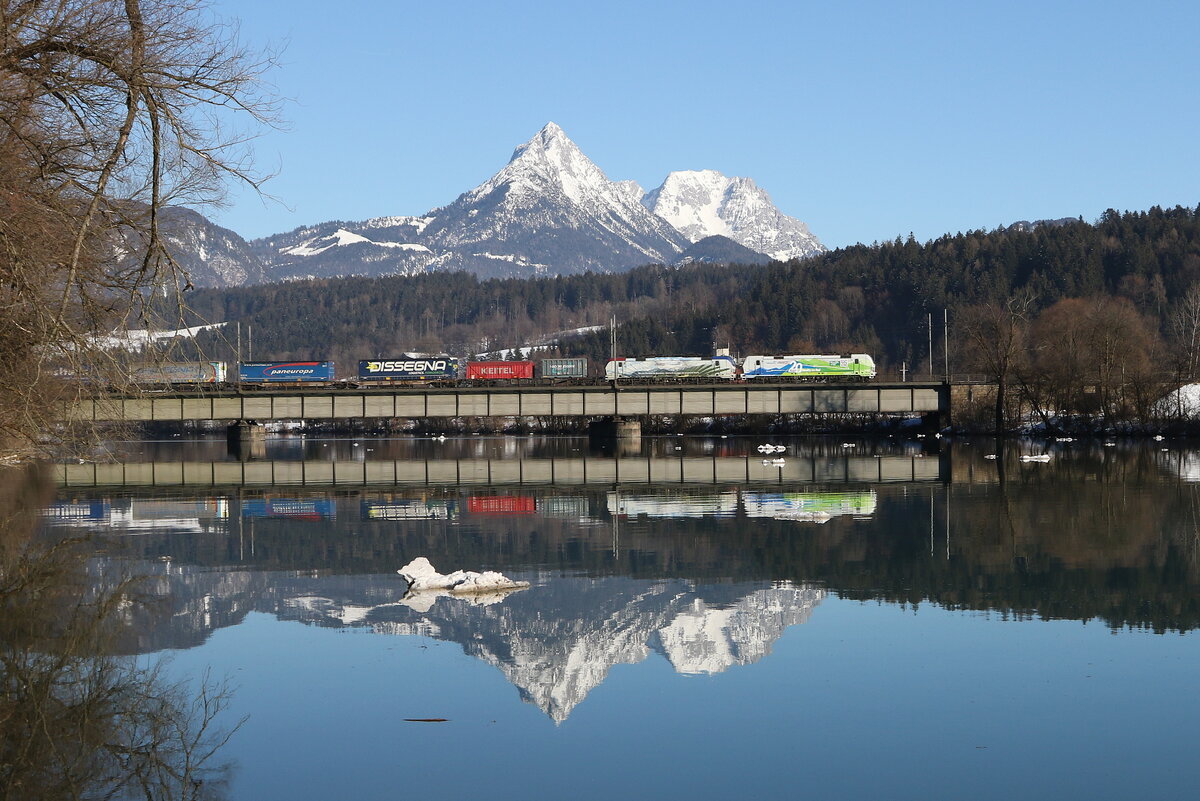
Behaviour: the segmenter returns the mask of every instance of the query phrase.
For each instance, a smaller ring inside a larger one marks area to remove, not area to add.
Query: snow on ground
[[[606,329],[608,327],[601,325],[594,325],[565,330],[551,333],[537,339],[534,344],[511,348],[498,348],[488,352],[475,354],[474,358],[479,359],[498,352],[503,353],[512,353],[516,357],[522,359],[529,359],[535,353],[552,349],[567,340]]]
[[[472,254],[473,256],[509,262],[522,267],[532,267],[538,270],[542,270],[548,267],[548,265],[528,261],[522,257],[510,254],[495,254],[488,252],[477,252]]]
[[[419,244],[411,243],[383,242],[377,242],[366,240],[378,246],[390,248],[395,248],[419,252],[433,252],[427,247]]]
[[[418,234],[422,233],[427,226],[437,218],[430,216],[385,216],[370,219],[361,224],[364,228],[381,228],[394,227],[402,225],[412,225]]]
[[[317,255],[331,248],[352,244],[356,242],[366,242],[371,240],[343,229],[338,229],[333,234],[304,242],[295,246],[279,249],[282,254],[301,256],[310,256]],[[314,248],[315,243],[325,243],[321,246]]]
[[[104,349],[122,349],[130,351],[140,351],[145,349],[153,343],[176,338],[194,338],[198,333],[223,327],[228,323],[223,322],[214,324],[203,325],[173,330],[158,330],[136,329],[123,332],[114,332],[107,336],[93,337],[92,344],[96,347]]]
[[[420,252],[431,252],[428,248],[419,244],[390,242],[377,242],[361,235],[340,228],[332,234],[305,241],[298,245],[279,249],[281,254],[297,256],[314,256],[336,247],[341,247],[355,244],[364,243],[386,248],[395,248]]]
[[[1160,415],[1172,417],[1189,418],[1200,417],[1200,383],[1185,385],[1163,397],[1154,405],[1154,412]]]

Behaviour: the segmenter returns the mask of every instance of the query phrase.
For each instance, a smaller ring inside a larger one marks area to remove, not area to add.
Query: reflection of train
[[[844,515],[869,516],[874,514],[876,507],[876,495],[874,491],[854,492],[782,493],[742,493],[742,504],[747,517],[761,517],[819,522],[824,522],[832,517]]]
[[[630,517],[690,518],[697,517],[735,517],[740,510],[746,517],[779,519],[821,523],[842,515],[867,517],[874,514],[876,507],[875,491],[768,493],[741,490],[707,494],[683,493],[632,494],[608,492],[608,510],[613,516]]]
[[[268,497],[268,498],[242,500],[242,517],[251,518],[283,519],[316,521],[317,520],[332,520],[337,518],[336,501],[331,498],[310,498],[296,497],[290,498]]]
[[[459,515],[458,502],[453,499],[439,499],[409,498],[387,495],[382,497],[364,498],[360,501],[360,513],[363,520],[446,520],[457,519]]]
[[[537,496],[520,493],[492,494],[470,494],[465,499],[451,498],[408,497],[398,494],[387,493],[379,496],[364,497],[360,503],[361,519],[374,521],[457,520],[464,514],[475,517],[541,516],[549,518],[586,519],[589,513],[587,498],[573,496]]]
[[[172,531],[200,533],[229,519],[229,500],[222,496],[204,498],[158,498],[78,499],[57,502],[44,511],[49,525],[84,528],[99,526],[107,533],[134,534],[162,531]]]
[[[467,498],[467,510],[469,514],[476,515],[497,516],[532,515],[537,513],[537,502],[535,497],[526,495],[472,495]]]
[[[646,494],[608,493],[608,510],[613,516],[632,517],[690,518],[697,517],[735,517],[738,510],[738,493],[733,491],[708,494],[680,493]]]
[[[711,358],[676,356],[609,359],[605,365],[602,376],[591,374],[586,357],[512,361],[465,361],[446,355],[405,354],[391,359],[360,360],[355,377],[337,379],[333,361],[303,360],[272,362],[238,362],[235,383],[246,388],[279,385],[302,386],[362,387],[396,385],[477,386],[612,382],[717,382],[743,380],[805,381],[818,380],[867,380],[876,376],[875,362],[868,354],[749,356],[739,361],[721,352]],[[175,362],[132,368],[130,378],[145,386],[228,386],[230,374],[225,362]]]

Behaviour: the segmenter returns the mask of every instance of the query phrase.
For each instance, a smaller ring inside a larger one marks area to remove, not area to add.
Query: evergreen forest
[[[1200,208],[1155,208],[1137,212],[1106,211],[1097,221],[1066,220],[952,234],[924,243],[910,237],[839,249],[815,258],[763,265],[697,264],[681,267],[652,265],[617,274],[588,274],[545,278],[480,280],[466,273],[433,273],[409,277],[319,279],[190,293],[191,323],[241,323],[243,359],[331,359],[339,362],[339,375],[353,373],[356,360],[414,352],[510,356],[515,347],[544,345],[538,355],[584,355],[600,365],[610,354],[609,320],[617,319],[617,351],[620,356],[709,355],[714,347],[728,347],[734,353],[871,353],[885,375],[897,375],[903,364],[911,374],[996,370],[971,342],[981,309],[1004,309],[1026,321],[1038,321],[1057,306],[1060,319],[1094,312],[1100,302],[1108,311],[1091,322],[1111,331],[1114,308],[1138,342],[1137,359],[1153,362],[1162,372],[1194,374],[1200,342]],[[228,326],[197,341],[206,357],[234,360],[238,328]],[[1061,326],[1046,331],[1061,338]]]

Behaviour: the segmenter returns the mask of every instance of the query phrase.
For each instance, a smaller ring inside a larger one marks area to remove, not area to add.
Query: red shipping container
[[[519,515],[536,513],[536,499],[531,496],[508,495],[504,496],[471,496],[467,498],[467,510],[469,514],[490,515]]]
[[[492,362],[469,362],[467,366],[467,372],[466,379],[471,380],[524,379],[532,379],[534,375],[534,361],[494,361]]]

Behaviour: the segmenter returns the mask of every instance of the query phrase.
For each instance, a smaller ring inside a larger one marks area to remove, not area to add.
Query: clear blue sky
[[[272,74],[291,128],[262,136],[256,147],[260,165],[280,172],[268,187],[286,206],[233,192],[230,206],[210,216],[249,239],[327,220],[424,213],[484,181],[506,163],[513,148],[553,119],[612,180],[633,179],[652,189],[672,170],[708,168],[756,180],[784,212],[805,221],[830,248],[915,234],[919,240],[1021,220],[1080,216],[1093,221],[1109,206],[1118,210],[1200,204],[1200,3],[1030,2],[588,2],[404,2],[367,0],[216,1],[217,13],[241,19],[244,40],[286,44],[282,66]]]

